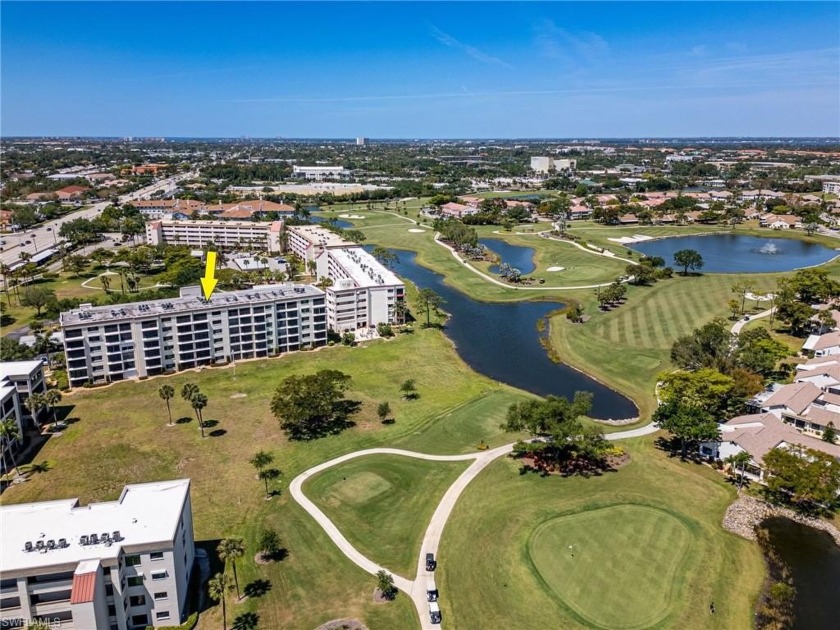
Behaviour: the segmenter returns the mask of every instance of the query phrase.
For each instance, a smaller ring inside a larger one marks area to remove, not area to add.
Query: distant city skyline
[[[840,4],[832,2],[664,3],[425,3],[93,3],[3,2],[0,27],[2,136],[218,137],[293,138],[493,138],[840,137]]]

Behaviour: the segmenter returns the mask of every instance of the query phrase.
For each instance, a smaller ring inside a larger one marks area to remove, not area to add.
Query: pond
[[[564,364],[551,361],[541,343],[536,323],[564,305],[556,302],[487,303],[474,300],[445,284],[441,275],[417,264],[415,252],[395,250],[400,260],[394,265],[395,272],[422,288],[431,288],[446,301],[441,308],[452,316],[446,321],[445,334],[455,343],[458,353],[472,369],[493,379],[543,396],[550,395],[572,397],[576,391],[591,391],[594,395],[592,417],[604,419],[619,419],[637,417],[638,410],[633,402],[622,395]],[[422,322],[423,314],[418,313],[417,318]]]
[[[483,238],[478,241],[500,257],[502,263],[507,263],[522,272],[523,276],[533,273],[536,268],[533,260],[535,252],[534,248],[513,245],[503,240],[494,238]],[[499,265],[492,265],[489,269],[491,273],[499,273]]]
[[[790,570],[796,593],[794,604],[795,621],[791,628],[805,630],[836,630],[838,626],[837,598],[840,593],[840,549],[829,534],[785,518],[776,517],[764,520],[760,526],[768,531],[770,543]]]
[[[352,222],[342,219],[335,218],[331,222],[329,217],[321,215],[312,215],[309,217],[309,221],[316,224],[325,223],[330,223],[341,229],[351,229],[355,226]]]
[[[838,256],[840,252],[822,245],[796,239],[780,238],[762,238],[751,236],[731,234],[672,237],[629,244],[631,248],[648,256],[659,256],[665,259],[665,265],[674,266],[673,255],[677,250],[694,249],[701,254],[704,264],[701,271],[723,273],[755,273],[782,272],[822,264]]]

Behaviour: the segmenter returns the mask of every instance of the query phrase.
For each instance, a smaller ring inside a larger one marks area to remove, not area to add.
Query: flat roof
[[[302,225],[300,226],[288,226],[287,231],[295,234],[306,240],[312,244],[321,246],[326,248],[345,247],[354,247],[354,243],[327,229],[316,225]]]
[[[262,285],[243,290],[226,292],[216,292],[208,302],[200,297],[201,293],[198,286],[196,295],[134,303],[82,308],[62,312],[60,318],[61,326],[88,325],[100,322],[106,322],[145,318],[152,316],[187,313],[195,311],[207,311],[215,309],[232,307],[257,303],[269,303],[280,300],[290,300],[324,295],[323,291],[312,285],[284,283],[273,285]]]
[[[0,547],[0,564],[5,572],[15,571],[73,563],[96,559],[112,559],[118,557],[122,547],[168,542],[174,539],[186,499],[189,495],[190,479],[126,485],[117,501],[94,503],[82,506],[77,498],[42,502],[0,506],[3,543]],[[80,536],[108,533],[112,536],[117,530],[121,538],[119,542],[81,545]],[[67,540],[67,546],[42,552],[25,550],[25,543],[52,540],[57,543],[63,538]]]
[[[167,219],[160,219],[151,223],[158,223],[162,226],[183,226],[206,227],[244,227],[262,229],[271,229],[276,224],[282,227],[283,221],[267,222],[241,221],[211,220],[189,220]]]
[[[8,377],[23,376],[29,376],[35,371],[43,365],[41,361],[4,361],[0,363],[0,380]]]
[[[359,246],[350,248],[329,250],[329,256],[334,258],[336,262],[342,266],[353,279],[359,287],[371,287],[403,284],[399,277],[383,265],[370,254]]]

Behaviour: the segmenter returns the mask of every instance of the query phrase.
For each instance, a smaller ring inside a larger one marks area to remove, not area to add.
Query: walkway
[[[742,328],[751,321],[769,316],[773,312],[774,308],[772,308],[754,315],[750,315],[748,320],[742,318],[731,327],[731,334],[737,335],[741,332]]]
[[[449,250],[455,259],[465,267],[485,280],[508,289],[517,290],[548,291],[546,290],[568,290],[593,289],[610,286],[610,283],[570,286],[538,286],[534,287],[528,286],[517,286],[500,281],[488,275],[477,269],[461,258],[454,248],[440,240],[440,234],[436,233],[434,237],[435,243]],[[592,251],[591,253],[595,255],[602,255]]]
[[[292,497],[313,517],[342,552],[346,556],[358,566],[372,575],[383,569],[392,575],[397,588],[410,596],[416,608],[422,630],[434,630],[442,625],[432,625],[429,618],[426,594],[426,582],[434,574],[426,570],[425,553],[434,553],[437,559],[439,543],[446,523],[459,497],[471,481],[487,466],[498,458],[512,452],[514,443],[510,443],[487,451],[458,455],[433,455],[392,448],[377,448],[361,450],[338,457],[313,467],[294,478],[288,487]],[[390,454],[434,461],[474,461],[447,490],[435,510],[427,528],[419,551],[416,578],[412,581],[396,574],[371,560],[355,549],[338,528],[302,491],[303,484],[311,477],[335,465],[360,457],[374,454]],[[612,433],[605,436],[610,441],[638,437],[655,433],[659,429],[653,422],[644,426],[630,430]]]

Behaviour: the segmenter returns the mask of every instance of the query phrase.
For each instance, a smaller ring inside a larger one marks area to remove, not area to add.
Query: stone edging
[[[741,493],[737,500],[728,507],[724,516],[722,524],[725,529],[742,537],[751,540],[757,540],[755,529],[763,520],[772,517],[785,517],[797,522],[826,532],[833,537],[836,544],[840,547],[840,529],[825,520],[808,517],[797,513],[787,508],[773,506],[763,501]]]

